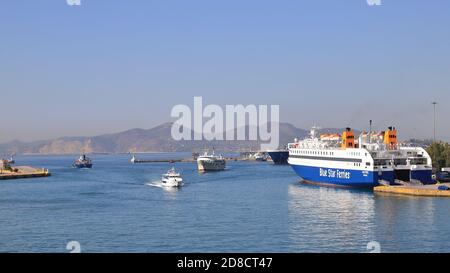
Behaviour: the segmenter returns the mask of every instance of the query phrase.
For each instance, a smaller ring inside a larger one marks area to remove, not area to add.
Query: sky
[[[202,96],[205,104],[253,104],[280,105],[280,119],[302,128],[308,128],[314,124],[324,127],[340,127],[367,128],[369,119],[374,120],[374,128],[380,130],[390,125],[398,126],[400,138],[433,138],[433,101],[437,101],[437,137],[450,141],[450,108],[446,106],[450,98],[450,0],[382,0],[381,6],[369,6],[365,0],[187,0],[81,0],[81,6],[68,6],[65,0],[4,0],[0,6],[0,105],[3,115],[0,124],[0,142],[15,140],[29,141],[68,136],[89,136],[137,128],[150,128],[171,120],[170,113],[173,106],[179,104],[193,105],[193,96]]]

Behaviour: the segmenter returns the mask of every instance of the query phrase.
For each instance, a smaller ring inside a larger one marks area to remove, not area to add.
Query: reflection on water
[[[442,198],[418,197],[406,196],[387,194],[376,194],[375,201],[375,210],[376,236],[382,245],[385,252],[419,252],[423,251],[427,252],[450,251],[450,245],[448,231],[449,212],[448,199]]]
[[[295,251],[320,252],[364,252],[368,242],[374,240],[374,213],[375,204],[373,195],[369,192],[363,191],[322,187],[311,185],[297,183],[288,186],[289,198],[289,236],[294,245],[293,247]]]

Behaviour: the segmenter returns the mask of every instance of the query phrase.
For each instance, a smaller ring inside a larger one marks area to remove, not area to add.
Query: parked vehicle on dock
[[[436,179],[438,182],[449,183],[450,181],[450,172],[448,171],[441,171],[436,174]]]

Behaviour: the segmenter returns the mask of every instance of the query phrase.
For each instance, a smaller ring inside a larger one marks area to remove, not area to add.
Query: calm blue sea
[[[93,155],[94,168],[90,170],[81,170],[70,168],[75,156],[20,156],[16,158],[18,165],[29,165],[49,168],[54,176],[48,178],[23,180],[0,181],[0,252],[68,252],[65,245],[70,241],[79,241],[82,252],[368,252],[367,244],[372,241],[379,242],[382,252],[450,252],[450,199],[376,195],[369,191],[329,188],[302,184],[289,166],[276,166],[269,163],[245,162],[229,162],[226,172],[199,174],[194,163],[176,163],[175,167],[181,172],[186,182],[184,188],[168,190],[157,186],[161,175],[171,167],[169,163],[131,164],[129,155]],[[190,154],[146,154],[139,158],[185,158]]]

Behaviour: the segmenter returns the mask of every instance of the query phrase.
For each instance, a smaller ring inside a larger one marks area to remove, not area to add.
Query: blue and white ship
[[[349,127],[342,135],[336,134],[325,134],[317,137],[318,128],[313,127],[308,138],[288,144],[289,154],[288,162],[299,176],[306,182],[351,187],[372,187],[382,184],[396,184],[413,183],[430,184],[434,183],[432,176],[432,160],[426,150],[420,147],[408,147],[400,145],[397,140],[397,130],[391,126],[387,131],[379,133],[364,133],[356,140],[353,132]]]

